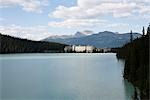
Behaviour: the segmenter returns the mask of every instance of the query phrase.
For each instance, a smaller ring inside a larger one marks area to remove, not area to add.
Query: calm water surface
[[[60,54],[18,54],[0,55],[0,95],[2,100],[130,100],[134,92],[132,91],[134,90],[131,84],[127,82],[123,79],[122,74],[124,64],[122,61],[118,61],[115,54],[111,53],[103,54],[77,54],[71,53],[73,54],[64,54],[62,53]]]

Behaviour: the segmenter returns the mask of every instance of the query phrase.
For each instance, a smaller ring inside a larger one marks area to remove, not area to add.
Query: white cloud
[[[48,26],[49,25],[51,27],[59,27],[68,28],[83,27],[91,27],[103,25],[106,21],[105,20],[93,19],[67,19],[67,20],[60,22],[49,22]]]
[[[96,18],[100,16],[108,14],[114,17],[127,17],[133,15],[136,13],[141,14],[142,12],[144,13],[149,12],[150,4],[150,0],[118,0],[77,0],[77,5],[75,6],[69,7],[61,6],[61,5],[57,7],[55,11],[49,14],[49,16],[51,16],[55,18],[60,18],[64,19],[73,18],[92,18]]]
[[[32,12],[41,13],[42,11],[42,9],[43,7],[48,5],[48,0],[0,0],[0,8],[7,7],[18,6],[22,7],[22,9],[28,12]]]
[[[62,19],[64,21],[57,21],[49,22],[49,26],[54,27],[63,27],[68,28],[81,27],[98,27],[102,26],[111,27],[119,27],[120,24],[122,27],[126,27],[128,26],[122,23],[120,23],[114,22],[115,23],[109,23],[109,21],[112,22],[112,19],[129,18],[138,18],[138,20],[142,18],[142,19],[147,18],[145,19],[150,19],[150,0],[110,0],[77,0],[77,4],[74,6],[68,7],[60,5],[57,7],[56,8],[53,12],[49,13],[49,17]],[[108,20],[107,21],[102,19],[104,18]],[[105,17],[106,15],[108,17]],[[141,17],[142,16],[144,17]]]
[[[76,28],[89,28],[87,29],[97,28],[99,27],[100,28],[102,27],[108,29],[106,28],[110,29],[114,28],[113,29],[123,28],[121,29],[126,28],[130,28],[128,27],[129,25],[125,23],[113,23],[105,20],[95,19],[68,19],[60,22],[54,22],[56,21],[52,22],[49,22],[48,26],[49,25],[51,27],[66,28],[73,28],[71,29]]]
[[[119,28],[117,27],[123,28],[127,28],[128,26],[128,24],[119,23],[115,23],[113,24],[107,24],[106,27],[111,28]]]
[[[49,32],[48,31],[48,27],[46,26],[38,26],[28,27],[24,27],[15,25],[11,25],[9,26],[0,26],[0,33],[5,34],[12,36],[23,38],[25,38],[33,40],[40,40],[53,34]]]

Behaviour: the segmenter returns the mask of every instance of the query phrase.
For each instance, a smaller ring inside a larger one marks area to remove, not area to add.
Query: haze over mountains
[[[98,48],[111,48],[120,47],[124,45],[126,43],[130,41],[130,33],[128,33],[120,34],[108,31],[101,32],[97,33],[94,33],[91,31],[78,32],[80,31],[77,32],[73,35],[69,35],[55,36],[51,36],[43,40],[44,41],[54,42],[63,43],[71,45],[90,45],[94,46]],[[141,36],[141,34],[137,33],[133,33],[133,39],[137,39],[136,38]]]
[[[77,38],[86,36],[91,35],[95,32],[88,30],[86,30],[82,32],[78,31],[73,35],[59,35],[51,36],[47,38],[46,39],[60,39],[73,38]],[[44,39],[44,40],[45,40],[45,39]]]

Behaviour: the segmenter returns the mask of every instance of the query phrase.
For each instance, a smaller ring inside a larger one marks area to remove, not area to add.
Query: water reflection
[[[141,100],[140,97],[140,90],[127,80],[126,79],[122,79],[124,80],[122,81],[124,85],[124,89],[125,97],[126,99],[124,100],[132,100],[130,99],[135,100],[136,97],[136,100]],[[123,78],[124,70],[125,60],[123,59],[118,59],[117,57],[118,63],[122,63],[122,68],[121,66],[122,70],[121,68],[122,72],[122,76]]]
[[[134,90],[135,92],[134,87],[130,82],[129,83],[126,79],[122,82],[124,82],[124,86],[125,96],[126,100],[132,100],[130,99],[134,97]]]

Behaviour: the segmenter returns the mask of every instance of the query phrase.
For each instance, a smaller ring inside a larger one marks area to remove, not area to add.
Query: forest
[[[36,41],[35,41],[24,39],[13,37],[8,35],[4,35],[0,33],[0,54],[15,53],[42,53],[49,52],[53,53],[58,52],[63,52],[63,50],[66,45],[64,44],[56,43],[52,42]]]
[[[147,34],[145,34],[145,31],[143,27],[143,36],[141,38],[134,40],[132,40],[132,31],[131,34],[131,39],[130,43],[128,43],[121,48],[117,51],[117,57],[125,60],[124,77],[126,79],[132,83],[137,87],[140,89],[140,96],[142,100],[149,100],[149,46],[150,30],[150,24],[149,27],[147,29]]]

